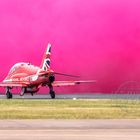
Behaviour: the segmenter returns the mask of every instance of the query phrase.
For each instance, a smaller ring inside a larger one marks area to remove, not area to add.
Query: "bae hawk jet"
[[[33,94],[39,91],[39,90],[42,86],[49,87],[49,93],[52,99],[56,98],[55,97],[55,93],[53,89],[54,86],[71,86],[82,83],[90,83],[97,82],[93,80],[87,81],[55,81],[55,75],[61,75],[65,76],[76,77],[76,76],[66,74],[58,73],[54,71],[50,68],[50,64],[51,48],[51,44],[48,44],[48,46],[44,55],[43,58],[42,62],[40,66],[35,66],[30,63],[16,63],[10,70],[7,76],[0,84],[1,87],[5,87],[6,89],[6,95],[7,99],[11,99],[13,96],[11,92],[11,89],[15,87],[20,87],[21,89],[20,95],[22,96],[26,93],[31,93],[31,95],[35,95]]]

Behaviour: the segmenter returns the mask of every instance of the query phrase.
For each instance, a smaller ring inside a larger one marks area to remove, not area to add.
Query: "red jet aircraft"
[[[48,44],[48,46],[43,58],[42,63],[40,67],[32,65],[33,64],[27,63],[17,63],[12,67],[7,76],[0,84],[1,87],[5,87],[6,89],[6,95],[7,99],[13,98],[12,97],[12,93],[9,91],[14,87],[19,87],[21,88],[21,92],[20,95],[22,96],[26,93],[31,93],[31,95],[32,95],[38,91],[39,91],[40,87],[44,86],[48,86],[50,91],[51,92],[49,92],[52,99],[55,98],[55,93],[53,89],[53,86],[69,86],[78,84],[83,83],[85,83],[96,82],[92,80],[90,81],[55,81],[55,75],[57,74],[67,76],[76,77],[76,76],[64,74],[54,72],[50,67],[51,46],[51,44]]]

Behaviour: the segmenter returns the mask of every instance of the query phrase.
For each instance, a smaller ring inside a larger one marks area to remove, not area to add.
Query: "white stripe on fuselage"
[[[2,82],[12,82],[14,80],[11,79],[7,79],[9,80],[5,80]]]

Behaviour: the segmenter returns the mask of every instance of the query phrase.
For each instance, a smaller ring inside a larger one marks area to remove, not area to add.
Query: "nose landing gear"
[[[21,89],[20,96],[24,96],[25,92],[26,92],[26,88],[22,87],[24,88]]]
[[[11,92],[10,93],[10,89],[12,88],[8,87],[6,89],[6,95],[7,99],[12,99],[13,96]]]

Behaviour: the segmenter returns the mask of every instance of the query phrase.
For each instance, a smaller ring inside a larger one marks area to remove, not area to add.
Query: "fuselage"
[[[4,80],[3,82],[6,83],[16,83],[27,84],[29,88],[30,87],[38,87],[40,85],[44,86],[49,84],[55,80],[50,78],[54,78],[53,72],[52,70],[48,70],[46,71],[42,69],[39,67],[33,65],[29,63],[18,63],[14,65],[10,70],[7,76]]]

